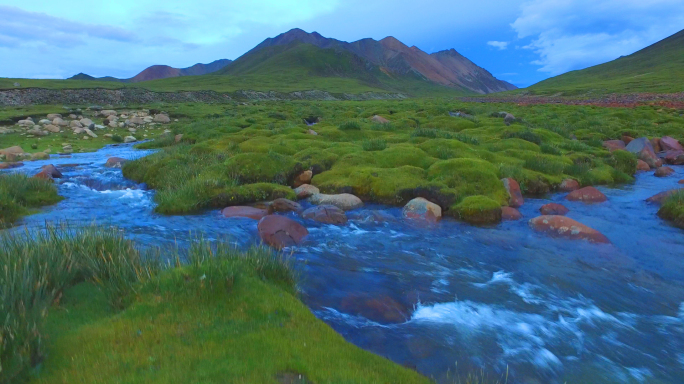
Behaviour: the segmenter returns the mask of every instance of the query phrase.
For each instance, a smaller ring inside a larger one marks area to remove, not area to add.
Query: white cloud
[[[488,40],[487,45],[500,49],[498,50],[503,50],[507,49],[509,42],[495,41],[489,41]]]
[[[540,71],[554,75],[598,64],[615,59],[623,55],[627,55],[680,31],[684,25],[684,1],[679,0],[529,0],[521,5],[521,14],[512,25],[519,38],[532,38],[531,43],[522,48],[530,49],[539,55],[539,59],[531,63],[540,66]]]

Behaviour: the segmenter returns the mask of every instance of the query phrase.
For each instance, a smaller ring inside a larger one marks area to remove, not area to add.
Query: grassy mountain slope
[[[571,72],[549,79],[545,80],[530,87],[525,90],[535,94],[549,94],[562,93],[566,95],[576,95],[586,93],[629,93],[646,92],[671,93],[684,91],[684,30],[661,41],[628,56],[622,57],[610,62],[585,69]]]

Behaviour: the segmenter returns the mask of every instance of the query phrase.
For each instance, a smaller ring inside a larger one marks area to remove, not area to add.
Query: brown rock
[[[385,124],[390,122],[389,120],[383,117],[378,115],[374,115],[371,119],[371,121],[381,124]]]
[[[647,163],[642,160],[638,159],[637,162],[637,171],[650,171],[651,169],[651,168]]]
[[[0,163],[0,170],[5,169],[10,169],[20,167],[24,165],[23,163],[19,162],[2,162],[4,163]]]
[[[14,147],[11,147],[3,149],[0,150],[0,154],[8,156],[7,155],[13,154],[13,155],[25,153],[23,149],[21,147],[17,146],[12,146]]]
[[[625,148],[625,143],[621,140],[609,140],[603,142],[603,146],[611,152],[619,149],[624,150]]]
[[[298,175],[295,179],[293,183],[294,188],[300,187],[301,186],[305,184],[309,184],[312,178],[313,174],[312,170],[307,170]]]
[[[174,139],[175,143],[179,143],[182,139],[183,138],[183,134],[178,134],[174,136]]]
[[[540,216],[530,220],[530,226],[537,231],[546,233],[554,237],[560,237],[575,240],[583,239],[596,243],[610,243],[610,241],[601,233],[587,226],[564,216],[554,215],[546,216]]]
[[[657,167],[657,163],[659,160],[656,155],[653,147],[650,141],[645,137],[641,137],[643,138],[636,139],[630,142],[624,149],[635,154],[637,158],[642,160],[646,162],[651,168]]]
[[[650,139],[650,142],[653,148],[656,153],[661,151],[661,149],[660,138],[656,138],[658,137]]]
[[[270,215],[270,213],[279,212],[283,213],[292,212],[300,212],[302,209],[301,205],[297,203],[287,199],[283,198],[276,199],[268,205],[268,211]]]
[[[161,123],[165,124],[170,122],[170,119],[168,115],[164,114],[156,114],[154,117],[154,122]]]
[[[49,181],[53,182],[54,181],[49,171],[43,170],[42,171],[33,176],[33,178],[46,180]]]
[[[245,206],[232,206],[223,209],[221,213],[226,218],[238,217],[251,218],[249,219],[259,220],[268,215],[267,210],[253,207]]]
[[[332,195],[322,194],[313,194],[308,201],[315,205],[334,205],[341,209],[346,211],[356,209],[362,207],[363,203],[360,198],[354,195],[345,193],[341,194]]]
[[[645,200],[650,203],[654,203],[659,205],[661,204],[669,197],[673,194],[680,191],[684,190],[684,188],[679,188],[681,189],[675,189],[662,192],[655,195]]]
[[[404,207],[402,213],[405,218],[423,220],[431,222],[435,222],[440,220],[442,216],[442,211],[440,206],[420,197],[410,200]]]
[[[524,201],[519,185],[513,178],[509,178],[502,179],[503,184],[509,195],[509,207],[517,208],[523,205]]]
[[[684,179],[680,180],[679,180],[678,184],[684,184]]]
[[[559,186],[559,190],[563,192],[571,192],[576,190],[580,188],[579,184],[576,180],[572,179],[564,179]]]
[[[327,224],[345,224],[348,220],[346,215],[344,211],[335,206],[329,205],[322,205],[313,207],[306,210],[301,214],[304,218]]]
[[[631,137],[626,135],[623,135],[621,139],[626,145],[630,143],[630,142],[634,140],[635,139]]]
[[[45,129],[50,132],[55,133],[59,133],[60,131],[59,127],[56,126],[51,124],[49,124],[45,126]]]
[[[502,212],[502,220],[509,221],[514,221],[522,219],[522,215],[517,209],[510,207],[505,206],[501,208]]]
[[[350,314],[364,317],[372,321],[384,324],[403,323],[408,319],[410,312],[408,308],[390,297],[382,295],[378,296],[371,296],[368,294],[352,294],[343,299],[340,305],[340,309],[344,312]]]
[[[684,165],[684,151],[678,150],[670,150],[665,153],[665,163],[672,165]]]
[[[657,177],[666,177],[671,175],[675,172],[674,171],[672,168],[668,167],[661,167],[657,169],[656,168],[655,175]]]
[[[589,186],[569,193],[566,199],[570,201],[581,201],[587,203],[592,203],[605,202],[607,199],[605,195],[594,187]]]
[[[660,138],[660,145],[663,151],[684,151],[684,147],[682,146],[680,142],[673,138],[668,136],[667,136]]]
[[[294,189],[294,191],[298,199],[305,199],[310,197],[320,192],[318,188],[314,186],[308,184],[304,184]]]
[[[545,205],[540,208],[540,211],[542,215],[562,215],[562,216],[566,215],[569,211],[569,209],[564,206],[560,204],[554,203],[550,203]]]
[[[258,231],[262,240],[273,247],[279,249],[292,246],[299,244],[308,233],[307,229],[300,224],[284,216],[273,215],[269,215],[262,218],[258,224]]]
[[[129,160],[118,157],[110,157],[105,164],[105,167],[114,168],[120,168]]]
[[[53,178],[62,178],[63,176],[62,174],[54,165],[50,164],[51,165],[46,165],[41,168],[42,172],[46,172],[48,174]]]

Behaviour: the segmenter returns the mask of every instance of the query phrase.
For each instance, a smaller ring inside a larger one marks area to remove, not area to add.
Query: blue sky
[[[408,45],[415,45],[428,53],[453,48],[502,79],[523,87],[555,75],[608,61],[626,55],[684,29],[684,0],[385,0],[193,0],[126,0],[94,2],[90,0],[0,0],[0,77],[67,78],[81,71],[95,76],[131,77],[149,65],[160,64],[182,67],[223,58],[235,59],[264,39],[296,27],[348,41],[369,37],[379,39],[392,35]]]

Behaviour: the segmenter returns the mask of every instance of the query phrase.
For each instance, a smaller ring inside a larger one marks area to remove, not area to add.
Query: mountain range
[[[68,79],[71,80],[88,80],[109,81],[129,83],[135,83],[145,81],[185,76],[194,76],[203,75],[215,72],[223,68],[233,61],[226,59],[220,59],[207,64],[198,63],[190,67],[184,68],[174,68],[167,65],[154,65],[147,68],[132,78],[125,79],[121,79],[109,76],[98,78],[82,73],[80,73]]]
[[[77,80],[107,80],[133,83],[137,82],[192,75],[226,75],[238,79],[273,82],[284,81],[311,76],[330,78],[352,79],[375,88],[410,93],[417,90],[449,89],[463,93],[473,93],[484,94],[516,89],[514,85],[497,79],[485,69],[478,66],[453,49],[429,54],[414,46],[409,47],[393,37],[388,37],[378,41],[368,38],[349,43],[335,39],[324,37],[316,32],[308,33],[300,29],[294,29],[273,38],[268,38],[233,62],[222,60],[206,65],[200,71],[193,71],[199,64],[189,68],[179,69],[166,66],[152,66],[130,79],[123,80],[110,77],[94,78],[83,73],[70,78]]]

